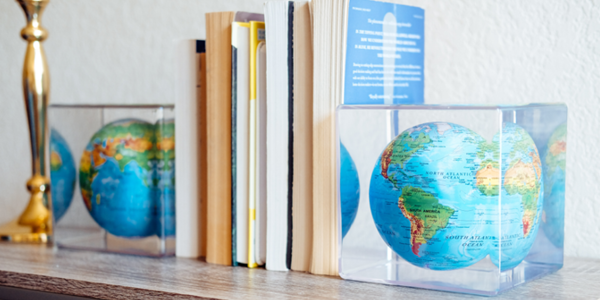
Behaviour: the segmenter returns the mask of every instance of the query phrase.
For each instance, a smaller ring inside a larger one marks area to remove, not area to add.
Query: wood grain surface
[[[375,284],[347,281],[334,277],[319,276],[298,272],[281,272],[215,265],[193,259],[177,258],[166,258],[160,259],[93,252],[56,249],[41,245],[32,245],[0,243],[0,285],[68,295],[105,299],[217,299],[299,299],[303,298],[326,299],[431,299],[453,299],[480,298],[473,296]],[[495,299],[600,299],[600,260],[589,260],[577,258],[567,258],[563,269],[554,274],[518,287],[500,295]]]

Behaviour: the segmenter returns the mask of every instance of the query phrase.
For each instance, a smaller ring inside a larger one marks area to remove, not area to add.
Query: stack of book
[[[314,0],[309,1],[269,1],[265,3],[264,14],[241,12],[219,12],[206,14],[206,41],[182,41],[177,48],[176,130],[177,142],[177,256],[205,257],[208,262],[229,265],[244,265],[251,268],[263,265],[270,270],[294,270],[337,276],[338,236],[339,219],[337,214],[335,108],[340,104],[423,104],[424,10],[415,7],[365,0]]]

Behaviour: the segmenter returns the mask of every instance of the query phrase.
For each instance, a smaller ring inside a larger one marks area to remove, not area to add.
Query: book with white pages
[[[291,262],[291,220],[291,205],[293,170],[293,134],[292,130],[293,118],[293,97],[291,93],[290,72],[292,65],[288,59],[292,56],[290,29],[292,20],[289,15],[293,10],[293,1],[267,1],[264,8],[266,31],[266,38],[269,49],[266,60],[267,98],[267,159],[266,163],[267,171],[267,257],[266,266],[267,270],[285,271],[289,270]]]
[[[313,33],[314,66],[313,71],[313,209],[313,247],[310,272],[315,274],[330,275],[338,275],[338,246],[342,239],[339,233],[341,221],[336,211],[337,193],[337,150],[339,146],[336,137],[335,109],[341,104],[361,105],[396,104],[422,104],[424,91],[424,9],[382,1],[360,0],[314,0],[310,2]],[[390,125],[397,120],[397,116],[390,115]],[[346,239],[353,234],[351,228]]]
[[[232,256],[234,266],[238,263],[248,264],[248,204],[249,200],[248,195],[248,178],[249,124],[249,87],[250,83],[249,74],[249,65],[250,47],[249,42],[250,36],[250,27],[248,22],[234,22],[232,25],[232,210],[235,210],[235,218],[233,218],[232,230],[235,233],[234,250],[235,255]]]
[[[197,258],[205,255],[206,238],[201,235],[206,229],[206,220],[202,215],[201,179],[204,166],[202,160],[205,154],[202,150],[200,138],[205,128],[201,123],[205,108],[205,99],[201,99],[201,91],[205,92],[206,86],[201,86],[201,55],[204,55],[205,49],[204,41],[198,40],[182,40],[177,43],[175,55],[176,65],[175,97],[176,122],[175,126],[177,141],[176,154],[177,160],[186,162],[186,168],[176,168],[177,187],[176,198],[176,228],[177,232],[176,247],[176,256]]]

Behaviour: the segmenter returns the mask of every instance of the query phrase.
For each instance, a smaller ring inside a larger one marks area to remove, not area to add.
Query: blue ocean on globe
[[[542,159],[542,163],[544,171],[544,202],[542,218],[542,227],[544,232],[550,241],[557,247],[562,248],[564,245],[564,219],[565,197],[566,171],[567,128],[567,124],[565,123],[556,128],[553,132],[548,142]]]
[[[154,207],[152,189],[147,186],[143,179],[148,176],[147,171],[143,170],[134,160],[126,165],[122,172],[117,163],[109,159],[104,164],[97,169],[98,173],[92,185],[93,194],[91,215],[98,223],[103,228],[114,235],[126,237],[142,237],[154,234]]]
[[[124,237],[144,237],[156,234],[156,209],[154,181],[155,157],[155,138],[154,125],[143,121],[129,119],[114,122],[106,125],[94,134],[83,153],[80,166],[80,187],[84,201],[92,218],[105,230],[114,235]]]
[[[50,166],[51,188],[52,208],[55,222],[58,222],[63,216],[71,204],[74,193],[76,181],[76,169],[73,157],[69,147],[66,141],[58,131],[52,128],[50,136]]]
[[[456,124],[439,122],[422,124],[406,130],[396,137],[384,150],[378,160],[371,177],[369,197],[372,215],[378,230],[384,241],[399,255],[413,265],[434,270],[450,270],[468,267],[489,255],[493,263],[503,270],[512,268],[519,264],[529,252],[537,233],[543,200],[542,168],[537,149],[528,133],[516,124],[504,122],[501,136],[499,132],[490,143],[472,130]],[[498,197],[502,198],[502,210],[499,212]]]
[[[342,238],[345,237],[354,221],[356,217],[359,205],[360,195],[360,185],[356,166],[345,146],[340,143],[340,159],[341,163],[340,172],[340,193],[341,201],[342,223]]]

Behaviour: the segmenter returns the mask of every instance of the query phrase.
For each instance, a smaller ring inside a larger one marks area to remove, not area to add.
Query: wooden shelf
[[[393,299],[417,299],[432,298],[459,299],[472,298],[466,295],[382,285],[347,281],[334,277],[317,276],[298,272],[280,272],[215,265],[192,259],[178,258],[165,258],[161,259],[82,251],[56,250],[48,246],[0,243],[0,285],[66,295],[104,299],[156,299],[168,297],[172,299],[201,299],[206,298],[229,299],[235,298],[252,299],[313,298],[370,299],[374,298]],[[591,260],[567,258],[563,269],[556,273],[516,288],[500,295],[497,299],[539,298],[544,299],[597,299],[600,295],[600,260]]]

